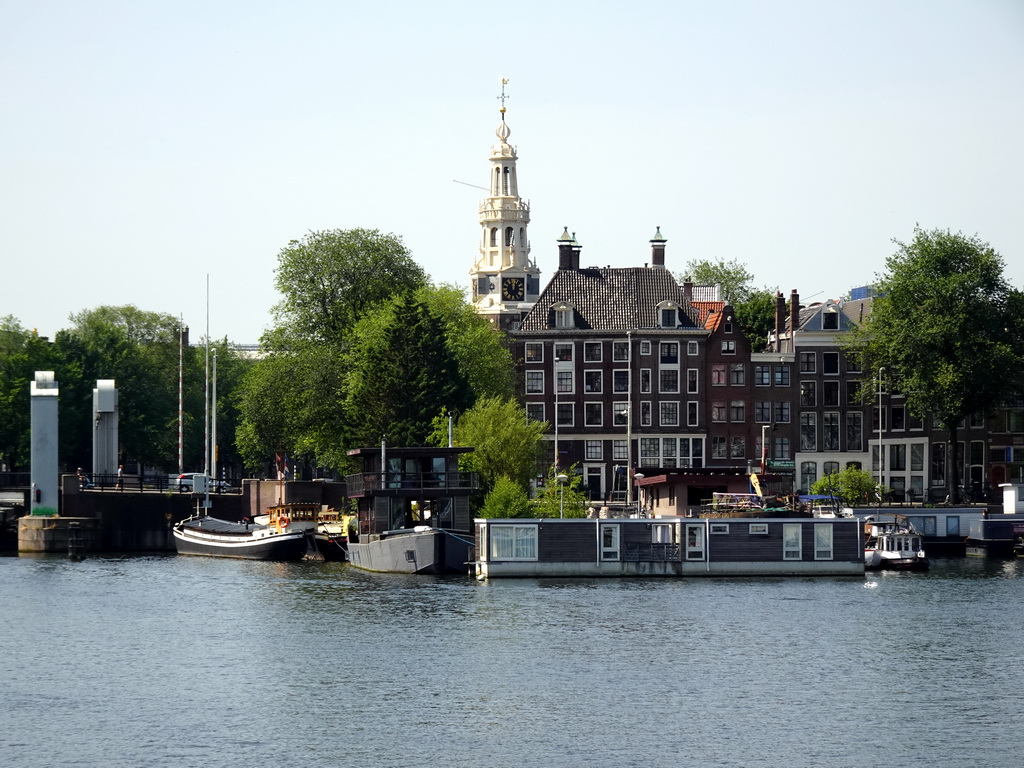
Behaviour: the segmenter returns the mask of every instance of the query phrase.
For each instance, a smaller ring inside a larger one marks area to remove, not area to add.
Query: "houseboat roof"
[[[459,447],[397,447],[387,446],[384,450],[388,456],[442,456],[455,455],[475,451],[474,447],[463,446]],[[353,456],[372,456],[381,454],[382,450],[381,446],[350,449],[346,455]]]

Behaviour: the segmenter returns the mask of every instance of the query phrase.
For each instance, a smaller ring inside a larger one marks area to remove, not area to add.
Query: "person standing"
[[[123,490],[123,465],[119,465],[117,472],[117,481],[116,486],[118,490]]]

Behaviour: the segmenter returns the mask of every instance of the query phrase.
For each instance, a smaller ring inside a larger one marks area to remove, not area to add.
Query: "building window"
[[[674,328],[677,326],[676,315],[676,308],[662,308],[660,311],[661,327],[666,328]]]
[[[931,447],[931,462],[930,483],[932,487],[941,487],[946,485],[946,444],[942,443],[933,443]]]
[[[618,393],[629,393],[629,371],[622,369],[613,371],[613,392]]]
[[[711,458],[716,459],[723,459],[727,458],[726,447],[726,438],[723,436],[711,436]]]
[[[802,412],[800,415],[800,451],[816,451],[816,414],[813,412]]]
[[[711,436],[711,458],[716,459],[723,459],[727,458],[726,447],[726,438],[723,436]]]
[[[603,455],[603,441],[599,440],[587,440],[585,443],[585,455],[587,460],[601,460]]]
[[[733,400],[730,405],[730,420],[733,422],[741,422],[745,421],[745,402],[741,400]]]
[[[585,405],[585,426],[592,427],[598,427],[602,426],[603,420],[603,407],[601,402],[587,402]]]
[[[678,343],[672,342],[662,342],[660,345],[660,362],[663,364],[677,364],[679,360],[679,347]]]
[[[839,352],[822,352],[823,372],[826,375],[839,375]]]
[[[771,401],[755,401],[754,419],[755,423],[771,423],[772,405]]]
[[[742,436],[732,436],[730,440],[730,458],[737,459],[742,459],[745,455],[745,438]]]
[[[791,453],[790,440],[786,437],[774,437],[774,453],[773,458],[783,460],[787,460],[792,458]]]
[[[743,386],[745,383],[745,367],[743,363],[730,364],[730,384],[734,386]]]
[[[774,404],[775,408],[775,422],[780,423],[790,423],[791,419],[791,410],[789,402],[777,402]]]
[[[699,369],[691,368],[687,370],[687,394],[696,394],[699,390]]]
[[[660,369],[659,392],[666,393],[677,393],[679,390],[679,372],[675,369]]]
[[[628,441],[622,440],[612,440],[612,459],[615,461],[628,461]]]
[[[543,352],[544,347],[542,343],[532,342],[527,342],[525,345],[525,361],[528,363],[534,363],[543,362],[544,357]]]
[[[895,431],[903,431],[906,427],[906,410],[904,405],[893,405],[891,408],[891,429]]]
[[[660,403],[660,424],[663,426],[678,426],[679,422],[678,402],[674,401],[664,401]]]
[[[815,560],[833,560],[833,524],[814,524],[814,556]]]
[[[713,364],[711,367],[711,382],[712,386],[726,386],[726,364]]]
[[[535,524],[523,525],[504,524],[490,526],[490,560],[509,560],[532,561],[537,560],[539,526]]]
[[[526,371],[526,394],[544,394],[544,375],[543,371]]]
[[[771,382],[771,366],[765,365],[755,365],[754,370],[754,380],[755,386],[770,386]]]
[[[688,341],[687,344],[687,355],[694,356],[698,354],[698,343],[695,341]]]
[[[827,311],[822,314],[822,330],[838,330],[839,326],[839,317],[838,312],[834,311]]]
[[[823,464],[823,476],[826,476],[838,473],[840,471],[840,467],[839,462],[835,461],[825,461]]]
[[[613,405],[613,426],[626,426],[628,422],[628,403],[624,402],[615,402]]]
[[[816,372],[816,352],[801,352],[799,355],[799,369],[801,374],[807,373],[812,374]]]
[[[800,384],[800,407],[816,407],[816,382],[812,381],[802,381]]]
[[[652,422],[652,416],[651,401],[641,401],[640,406],[640,416],[641,426],[651,426]]]
[[[798,523],[783,523],[783,560],[802,560],[802,524]]]
[[[775,372],[774,382],[775,386],[790,386],[790,368],[786,365],[775,366]]]
[[[805,461],[800,464],[801,479],[800,484],[801,493],[809,493],[811,488],[817,479],[817,463],[813,461]]]
[[[831,380],[822,382],[822,405],[826,407],[839,407],[840,403],[839,393],[840,381]]]
[[[556,407],[556,416],[558,426],[574,426],[574,403],[558,403]]]
[[[860,381],[853,380],[847,382],[847,405],[860,405],[861,384]]]
[[[602,393],[602,373],[598,370],[588,370],[584,372],[584,391],[587,393]]]
[[[559,393],[573,393],[573,371],[557,371],[556,376],[557,376],[556,380],[557,386],[556,391]]]
[[[823,451],[836,451],[840,450],[839,438],[840,428],[840,416],[838,412],[827,412],[823,414]]]
[[[711,406],[711,420],[714,422],[725,422],[727,419],[726,403],[723,401],[714,401]]]
[[[640,370],[640,389],[641,393],[651,393],[651,369],[646,368]]]
[[[889,446],[889,453],[890,469],[894,471],[906,471],[907,467],[907,448],[906,444],[899,443]]]
[[[629,350],[629,342],[625,341],[615,341],[612,345],[614,362],[625,362],[630,359]]]
[[[640,355],[651,355],[651,344],[649,340],[644,340],[640,342]]]
[[[924,470],[924,444],[918,443],[913,443],[910,448],[911,471],[920,472]]]
[[[723,340],[721,343],[721,353],[725,355],[732,355],[736,354],[736,342],[733,340]]]
[[[573,359],[573,345],[570,343],[555,343],[554,348],[555,360],[561,362],[571,362]]]
[[[526,412],[528,420],[536,421],[540,422],[545,421],[545,406],[541,403],[526,403]]]
[[[846,450],[852,452],[858,452],[862,450],[863,414],[860,412],[853,412],[851,411],[846,413]]]
[[[699,412],[698,403],[695,401],[687,401],[687,426],[699,426]]]
[[[573,313],[573,309],[563,308],[554,309],[554,324],[555,328],[563,329],[574,328]]]
[[[603,346],[601,342],[584,342],[584,362],[602,362],[602,348]]]

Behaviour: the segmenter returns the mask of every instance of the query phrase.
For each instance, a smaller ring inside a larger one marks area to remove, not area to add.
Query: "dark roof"
[[[658,327],[657,306],[664,301],[672,301],[682,308],[679,328],[694,329],[701,327],[697,324],[698,312],[686,298],[682,289],[669,270],[649,267],[607,268],[590,267],[581,269],[561,269],[554,274],[532,309],[522,321],[522,331],[540,331],[549,329],[550,311],[552,306],[564,302],[575,308],[575,329],[611,330],[626,330]]]

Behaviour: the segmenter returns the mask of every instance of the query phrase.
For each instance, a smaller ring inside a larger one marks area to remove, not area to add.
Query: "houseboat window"
[[[686,527],[686,560],[704,560],[704,525],[698,525],[688,524]]]
[[[729,524],[725,523],[711,523],[710,526],[710,534],[715,535],[727,535],[729,532]]]
[[[802,543],[801,539],[802,529],[802,524],[798,523],[785,523],[783,526],[783,560],[798,560],[802,559]]]
[[[535,525],[495,525],[490,527],[490,558],[496,560],[537,560],[537,544],[539,527]]]
[[[619,560],[619,538],[620,526],[617,524],[601,524],[601,559],[614,561]]]
[[[917,551],[921,549],[920,538],[914,537],[911,541],[911,551]]]
[[[918,530],[923,536],[933,536],[937,535],[937,517],[933,515],[927,515],[914,518],[914,528]]]
[[[960,516],[946,516],[946,536],[960,536]]]
[[[814,526],[815,542],[815,560],[833,560],[833,526],[830,524],[817,524]]]
[[[751,535],[768,535],[768,524],[764,523],[758,523],[756,524],[749,524],[748,533]]]
[[[668,524],[652,524],[652,543],[658,543],[665,544],[672,543],[673,539],[672,534],[672,526]]]

